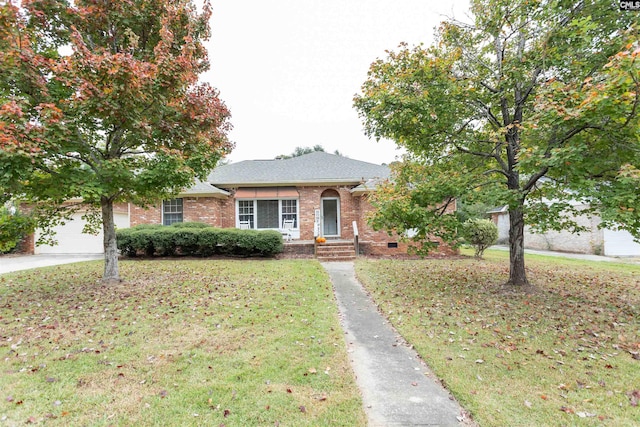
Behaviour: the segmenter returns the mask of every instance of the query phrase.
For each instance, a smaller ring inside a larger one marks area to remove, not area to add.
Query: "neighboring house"
[[[633,236],[625,231],[619,231],[597,228],[601,221],[599,217],[582,215],[575,218],[578,224],[587,228],[585,232],[573,234],[567,231],[551,231],[544,233],[533,233],[529,227],[525,227],[524,244],[525,248],[531,249],[560,251],[562,252],[592,254],[610,256],[640,256],[640,244],[634,241]],[[508,243],[509,227],[509,215],[508,210],[505,206],[488,211],[498,228],[499,235],[498,243]],[[575,208],[580,209],[586,207],[578,204]]]
[[[174,222],[189,221],[204,222],[220,228],[244,228],[262,230],[271,229],[290,234],[293,243],[312,242],[315,236],[323,236],[330,240],[354,240],[354,222],[357,227],[361,253],[373,255],[406,253],[407,245],[381,231],[376,232],[366,223],[366,217],[373,208],[368,201],[369,194],[375,189],[377,183],[390,177],[390,169],[384,165],[377,165],[323,152],[313,152],[302,156],[284,159],[243,161],[217,167],[206,180],[183,192],[175,199],[163,201],[152,207],[130,206],[130,226],[146,223],[169,224]],[[448,249],[442,244],[439,252],[446,253]]]

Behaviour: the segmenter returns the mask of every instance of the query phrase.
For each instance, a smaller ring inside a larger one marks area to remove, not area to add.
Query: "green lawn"
[[[54,426],[163,426],[167,425],[238,426],[357,426],[366,424],[362,403],[348,361],[330,281],[319,263],[308,261],[179,261],[121,261],[121,272],[126,281],[117,285],[104,286],[99,282],[102,262],[82,263],[0,276],[0,425],[44,424]]]
[[[356,265],[357,274],[396,328],[410,342],[481,426],[640,426],[640,265],[600,263],[527,255],[528,276],[538,289],[535,293],[510,292],[500,285],[508,279],[508,252],[488,251],[484,261],[469,259],[451,259],[415,261],[359,260]]]

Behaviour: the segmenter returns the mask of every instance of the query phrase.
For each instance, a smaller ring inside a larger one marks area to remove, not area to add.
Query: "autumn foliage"
[[[443,21],[431,47],[402,45],[371,64],[368,76],[354,102],[369,136],[391,139],[408,151],[407,160],[396,168],[396,185],[392,192],[379,192],[374,202],[379,208],[374,223],[379,228],[402,230],[415,229],[418,239],[448,229],[452,236],[459,225],[437,212],[438,203],[449,198],[461,199],[468,205],[508,206],[510,223],[510,284],[527,285],[524,257],[524,225],[539,231],[566,229],[575,232],[582,231],[574,219],[576,214],[593,214],[603,219],[602,226],[623,229],[640,239],[640,197],[637,189],[640,184],[640,113],[640,50],[637,14],[621,12],[610,0],[567,2],[547,0],[539,1],[471,0],[471,22]],[[577,212],[575,200],[589,206],[588,211]]]
[[[0,112],[0,143],[3,171],[0,180],[5,198],[21,195],[46,212],[42,217],[51,218],[65,200],[80,199],[86,206],[100,208],[105,233],[109,238],[105,244],[106,260],[113,259],[115,252],[112,211],[113,202],[121,201],[150,202],[174,193],[191,184],[196,177],[204,177],[231,148],[227,138],[230,114],[214,88],[198,81],[198,75],[210,67],[203,42],[209,35],[210,6],[206,3],[201,13],[188,0],[136,0],[90,1],[26,0],[19,5],[11,1],[0,6]],[[108,274],[104,275],[117,278],[117,272]]]

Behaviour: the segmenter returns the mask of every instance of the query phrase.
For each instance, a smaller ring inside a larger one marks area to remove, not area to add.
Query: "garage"
[[[623,230],[616,230],[604,229],[604,255],[609,256],[640,256],[640,243],[635,242],[632,235],[628,232]]]
[[[35,254],[94,254],[103,253],[103,235],[102,231],[97,235],[84,234],[82,232],[85,222],[82,218],[82,213],[77,213],[72,216],[72,220],[65,223],[54,228],[56,233],[55,238],[58,242],[56,246],[44,245],[35,245]],[[117,228],[127,228],[130,226],[128,213],[125,205],[124,210],[114,210],[114,221]],[[40,234],[36,232],[35,239],[37,240]]]

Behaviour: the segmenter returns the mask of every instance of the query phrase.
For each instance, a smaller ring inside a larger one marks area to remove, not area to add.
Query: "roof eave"
[[[329,185],[333,186],[338,185],[358,185],[362,184],[362,179],[357,179],[333,179],[311,180],[274,181],[270,182],[261,181],[255,182],[222,182],[210,183],[218,187],[230,188],[245,187],[262,187],[285,186],[324,186]]]
[[[218,189],[218,191],[206,191],[186,192],[182,192],[177,195],[183,197],[210,197],[222,199],[228,198],[230,195],[230,193],[222,189]]]

